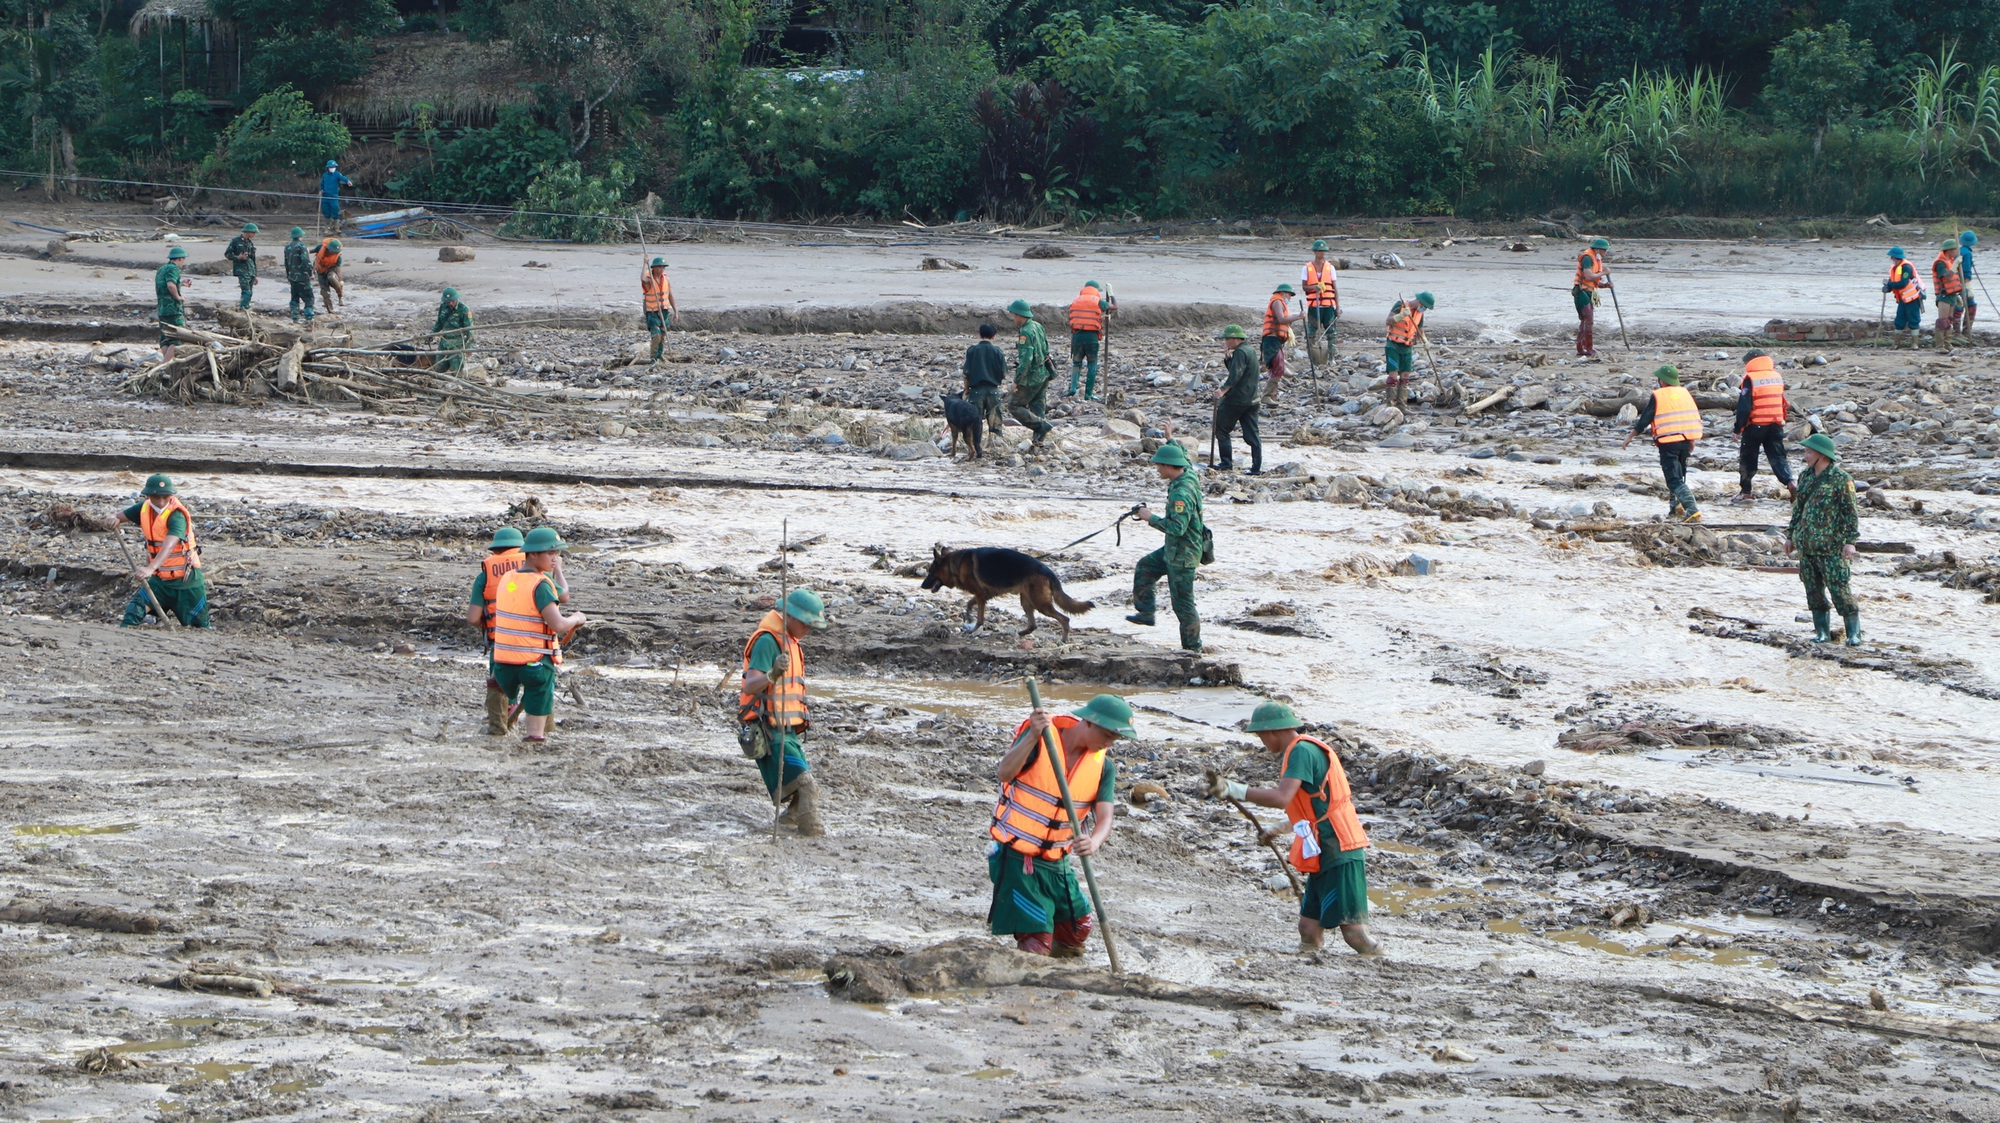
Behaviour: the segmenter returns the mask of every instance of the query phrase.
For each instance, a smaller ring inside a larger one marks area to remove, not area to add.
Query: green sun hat
[[[1905,250],[1900,246],[1895,246],[1887,251],[1887,256],[1896,260],[1903,260],[1906,256]]]
[[[784,614],[813,628],[818,629],[826,627],[823,598],[808,589],[798,588],[787,594],[784,600],[782,610]]]
[[[1802,443],[1803,448],[1817,453],[1833,461],[1837,462],[1839,458],[1837,448],[1832,439],[1823,433],[1814,433],[1805,439]]]
[[[1150,463],[1187,468],[1192,467],[1192,461],[1184,447],[1172,441],[1163,444],[1150,458]]]
[[[662,268],[666,267],[666,263],[663,257],[655,256],[651,262],[651,267],[655,267]]]
[[[289,236],[294,239],[301,239],[304,233],[301,227],[295,226],[290,229]]]
[[[489,549],[497,550],[511,548],[520,548],[524,546],[524,537],[521,531],[514,527],[504,526],[496,530],[489,545]]]
[[[442,290],[441,299],[445,301],[454,301],[459,299],[459,291],[454,287],[448,287]]]
[[[1008,313],[1031,319],[1034,317],[1031,305],[1023,299],[1016,299],[1007,306]]]
[[[1222,338],[1229,339],[1247,339],[1247,333],[1240,325],[1230,324],[1222,330]]]
[[[1274,290],[1274,292],[1283,293],[1290,295],[1295,295],[1295,291],[1289,283],[1280,283]]]
[[[566,549],[566,544],[553,527],[542,526],[531,530],[525,537],[522,548],[526,553],[560,551]]]
[[[1071,715],[1123,737],[1137,737],[1132,725],[1133,710],[1127,702],[1114,694],[1098,694],[1080,708]]]
[[[259,233],[259,226],[253,222],[246,222],[242,228],[242,232],[250,234]]]
[[[142,489],[142,495],[151,497],[176,495],[177,491],[171,482],[170,478],[164,474],[156,473],[148,477]]]
[[[1415,294],[1415,300],[1423,307],[1427,310],[1431,310],[1435,308],[1435,299],[1431,293],[1427,291],[1421,291]]]
[[[1256,732],[1297,729],[1302,723],[1293,710],[1286,704],[1274,701],[1267,701],[1258,705],[1246,727],[1249,732]]]
[[[167,256],[169,260],[174,260],[183,259],[188,256],[186,250],[180,246],[174,246],[168,252]]]
[[[1325,239],[1316,239],[1312,244],[1311,249],[1316,252],[1323,252],[1328,250],[1329,246]]]
[[[1680,377],[1676,367],[1670,364],[1657,368],[1653,375],[1661,385],[1680,385]]]
[[[1610,248],[1610,244],[1608,239],[1601,237],[1593,238],[1590,244],[1590,248],[1597,250],[1606,250]]]

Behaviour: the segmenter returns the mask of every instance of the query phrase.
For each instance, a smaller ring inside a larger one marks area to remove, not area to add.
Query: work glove
[[[1247,785],[1240,782],[1230,781],[1218,774],[1211,774],[1209,786],[1209,795],[1214,798],[1241,800],[1247,796]]]

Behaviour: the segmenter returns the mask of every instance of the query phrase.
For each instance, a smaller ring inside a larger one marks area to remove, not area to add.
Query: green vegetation
[[[467,0],[402,17],[393,0],[207,0],[244,57],[189,53],[187,16],[119,21],[109,0],[0,0],[0,163],[57,182],[62,174],[305,187],[320,160],[344,153],[372,194],[517,207],[513,228],[566,239],[604,237],[647,195],[669,210],[712,216],[945,220],[976,215],[1023,223],[1305,213],[1493,217],[1564,209],[1601,215],[2000,213],[2000,0],[1903,10],[1855,0],[1584,3],[1580,0],[960,0]],[[413,80],[374,72],[381,37],[446,31],[511,68],[447,120],[413,94],[394,144],[355,146],[327,109],[338,91]]]

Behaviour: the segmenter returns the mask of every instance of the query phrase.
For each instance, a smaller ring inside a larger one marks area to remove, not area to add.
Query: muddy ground
[[[1095,601],[1065,644],[1047,621],[1022,648],[1014,607],[995,601],[986,633],[959,632],[963,595],[916,588],[933,543],[1058,548],[1161,490],[1143,455],[1171,434],[1206,452],[1213,328],[1135,328],[1114,341],[1113,403],[1061,402],[1053,447],[1029,456],[1015,428],[977,464],[938,455],[939,405],[965,340],[947,335],[676,333],[661,367],[629,366],[630,332],[534,327],[489,332],[492,384],[538,400],[533,419],[289,400],[238,384],[226,402],[176,406],[120,391],[149,347],[112,338],[1,344],[0,646],[12,851],[0,867],[0,1111],[19,1119],[1363,1119],[1999,1119],[2000,885],[1995,882],[2000,484],[1993,350],[1899,354],[1850,341],[1781,347],[1795,403],[1837,436],[1864,493],[1863,647],[1815,649],[1777,536],[1789,511],[1765,474],[1754,506],[1733,508],[1735,443],[1714,411],[1696,477],[1709,525],[1673,528],[1649,452],[1620,448],[1619,409],[1660,361],[1678,362],[1702,396],[1725,399],[1740,347],[1659,335],[1596,363],[1569,362],[1566,343],[1448,336],[1417,408],[1382,413],[1371,342],[1265,407],[1266,475],[1207,478],[1219,557],[1198,584],[1209,654],[1123,621],[1132,563],[1159,538],[1127,523],[1051,558],[1071,594]],[[1028,672],[1066,704],[1112,688],[1139,706],[1140,738],[1119,748],[1121,798],[1143,780],[1170,794],[1121,818],[1097,869],[1129,982],[1110,975],[1101,942],[1081,966],[1033,976],[983,930],[992,768]],[[1341,747],[1375,846],[1369,877],[1385,959],[1295,954],[1295,904],[1244,822],[1197,794],[1205,768],[1268,779],[1273,767],[1235,726],[1264,696],[1287,698]],[[568,537],[576,603],[595,623],[571,649],[547,746],[485,736],[464,594],[491,526],[542,515]],[[785,575],[825,591],[836,623],[809,646],[828,837],[771,839],[768,804],[733,739],[725,669]],[[116,545],[86,522],[126,503],[155,466],[176,473],[207,549],[216,631],[113,628],[125,597]],[[270,996],[180,986],[189,973],[262,978]],[[60,923],[75,905],[117,909],[130,933]],[[396,332],[360,315],[344,325],[363,341]],[[1473,417],[1465,408],[1508,385],[1512,399]]]

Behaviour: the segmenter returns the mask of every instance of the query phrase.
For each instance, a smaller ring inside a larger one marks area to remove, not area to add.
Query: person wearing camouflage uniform
[[[1858,646],[1861,639],[1859,611],[1849,591],[1851,575],[1850,564],[1859,535],[1854,483],[1850,475],[1837,465],[1837,449],[1831,438],[1817,432],[1802,442],[1807,468],[1798,479],[1797,494],[1787,532],[1787,552],[1798,555],[1800,573],[1814,621],[1816,642],[1832,641],[1829,609],[1837,610],[1844,620],[1846,646]]]
[[[1047,386],[1053,377],[1053,369],[1050,364],[1049,346],[1044,329],[1033,318],[1032,308],[1026,300],[1018,299],[1009,304],[1009,313],[1015,320],[1018,332],[1015,386],[1010,399],[1010,414],[1016,421],[1034,432],[1031,451],[1038,449],[1053,427],[1046,419],[1047,408],[1045,401]]]
[[[1153,515],[1144,504],[1134,514],[1166,535],[1165,545],[1141,558],[1134,568],[1133,613],[1125,618],[1132,623],[1151,626],[1156,622],[1156,585],[1162,576],[1168,580],[1172,609],[1178,620],[1182,648],[1201,654],[1200,624],[1193,593],[1196,567],[1203,562],[1207,533],[1202,517],[1202,495],[1191,459],[1179,443],[1166,443],[1150,458],[1161,477],[1169,482],[1165,515]]]
[[[254,235],[260,231],[256,223],[245,223],[240,234],[231,240],[225,251],[225,256],[232,264],[232,271],[237,280],[240,289],[239,310],[247,310],[251,307],[253,291],[257,281],[257,265]]]
[[[467,306],[461,301],[456,287],[448,287],[443,290],[436,320],[430,332],[440,353],[436,358],[433,369],[443,372],[456,374],[462,370],[465,359],[464,351],[473,341],[472,321]]]
[[[292,322],[298,322],[303,314],[305,322],[310,323],[314,315],[312,250],[303,242],[303,229],[296,226],[290,229],[290,240],[284,248],[283,262],[290,293],[289,313]]]

